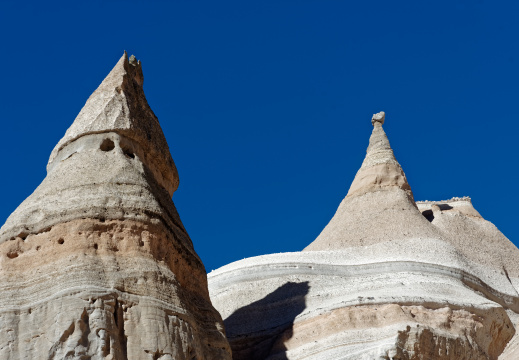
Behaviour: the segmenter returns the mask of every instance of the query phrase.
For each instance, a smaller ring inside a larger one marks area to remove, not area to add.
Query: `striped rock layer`
[[[516,334],[519,318],[519,250],[492,224],[482,218],[472,205],[469,198],[456,198],[448,201],[416,203],[405,175],[394,155],[382,126],[385,116],[380,113],[373,116],[373,131],[365,159],[337,212],[319,236],[301,252],[266,255],[245,259],[225,266],[209,274],[209,289],[213,303],[222,315],[235,360],[248,359],[344,359],[466,359],[519,359],[519,341]]]
[[[41,184],[12,214],[0,230],[0,359],[67,359],[71,360],[126,359],[174,360],[230,359],[231,355],[220,315],[212,306],[208,293],[206,273],[170,197],[178,186],[178,175],[158,121],[148,105],[142,89],[143,77],[140,63],[125,53],[96,91],[90,97],[74,122],[52,153],[47,168],[47,175]]]

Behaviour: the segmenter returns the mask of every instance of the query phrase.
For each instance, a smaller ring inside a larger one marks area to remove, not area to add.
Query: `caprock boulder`
[[[47,168],[47,175],[41,184],[12,214],[0,230],[0,359],[10,360],[59,359],[149,359],[174,360],[231,359],[230,349],[223,330],[222,319],[212,305],[208,294],[206,273],[170,197],[178,186],[178,175],[166,141],[157,119],[148,105],[142,88],[143,80],[141,65],[133,56],[128,60],[126,52],[96,91],[92,94],[72,125],[52,152]]]

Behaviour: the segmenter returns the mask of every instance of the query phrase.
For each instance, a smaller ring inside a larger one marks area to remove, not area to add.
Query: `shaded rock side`
[[[372,119],[373,129],[366,157],[349,190],[333,218],[316,240],[301,252],[265,255],[235,262],[210,273],[208,277],[211,299],[223,317],[234,359],[327,359],[453,359],[512,359],[518,352],[517,328],[519,310],[518,279],[519,250],[492,224],[481,217],[468,198],[455,199],[444,202],[415,202],[405,175],[394,155],[382,126],[386,114],[378,113]]]
[[[92,96],[53,152],[47,168],[47,176],[36,190],[13,212],[0,231],[0,359],[186,359],[230,359],[231,355],[220,315],[213,307],[209,298],[205,268],[196,253],[171,199],[171,195],[178,185],[178,176],[160,125],[147,103],[142,90],[143,77],[140,63],[125,54]]]
[[[519,309],[519,298],[505,276],[485,268],[472,266],[455,248],[439,239],[393,241],[369,246],[353,247],[345,251],[318,251],[265,255],[232,263],[209,274],[209,286],[212,302],[222,315],[233,352],[233,359],[466,359],[497,359],[515,334],[514,322],[508,312],[516,313]],[[413,248],[420,244],[428,248],[426,253],[415,255]]]

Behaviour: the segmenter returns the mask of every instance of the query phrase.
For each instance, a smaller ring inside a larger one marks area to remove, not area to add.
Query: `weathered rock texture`
[[[395,157],[383,128],[384,113],[374,115],[372,122],[374,127],[365,159],[348,192],[331,221],[313,243],[300,252],[268,255],[250,258],[227,265],[209,274],[209,288],[213,303],[223,316],[234,359],[453,359],[517,359],[519,354],[519,340],[515,341],[519,315],[519,251],[494,225],[483,219],[473,207],[469,198],[453,199],[448,201],[415,203],[412,192],[405,175]]]
[[[47,176],[38,188],[14,211],[0,231],[0,359],[183,359],[231,359],[230,350],[224,334],[221,317],[213,307],[209,297],[205,270],[170,198],[178,185],[178,175],[159,123],[146,101],[142,87],[143,80],[141,64],[125,54],[89,99],[50,157]]]

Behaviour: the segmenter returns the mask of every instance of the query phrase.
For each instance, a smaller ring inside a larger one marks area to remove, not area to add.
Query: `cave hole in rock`
[[[58,242],[57,240],[58,244],[62,245],[60,244],[64,244],[64,240],[65,239],[61,238],[59,240],[58,238]]]
[[[426,210],[422,212],[422,214],[429,222],[433,222],[434,218],[434,214],[433,214],[432,210]]]
[[[7,257],[11,259],[13,259],[17,257],[18,257],[18,253],[16,252],[10,251],[12,252],[7,253]]]
[[[113,150],[115,147],[115,146],[114,142],[110,139],[106,138],[107,139],[104,139],[100,146],[100,149],[105,152]]]
[[[124,152],[125,156],[132,159],[135,158],[135,154],[131,151],[127,149],[123,149],[123,154]]]

